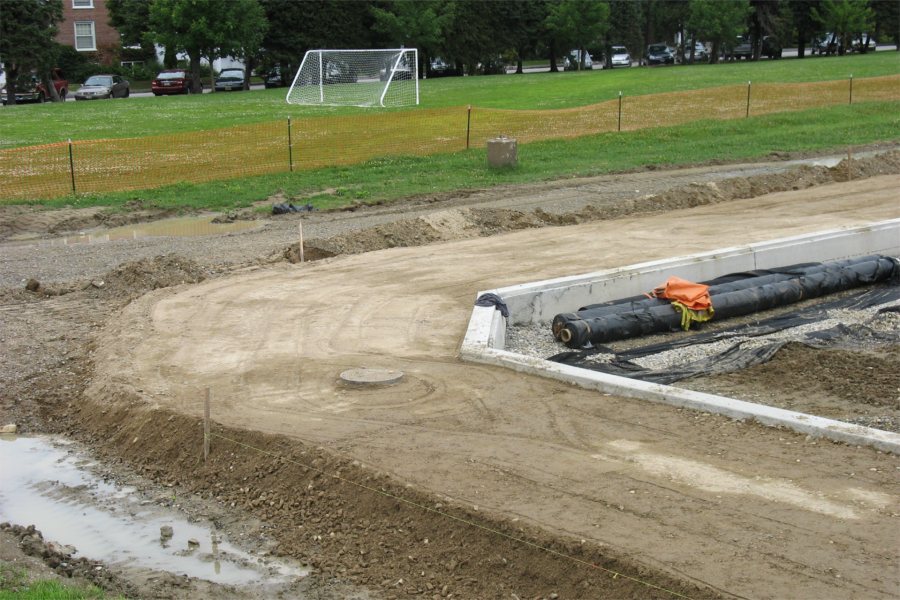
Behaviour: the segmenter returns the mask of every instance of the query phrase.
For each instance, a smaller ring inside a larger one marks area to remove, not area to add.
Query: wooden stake
[[[204,442],[203,446],[204,454],[204,462],[208,460],[209,453],[210,433],[210,390],[207,386],[205,393],[204,410]]]
[[[852,150],[848,148],[848,181],[852,180]]]
[[[300,240],[300,262],[303,263],[304,261],[304,242],[303,238],[302,221],[298,225]]]

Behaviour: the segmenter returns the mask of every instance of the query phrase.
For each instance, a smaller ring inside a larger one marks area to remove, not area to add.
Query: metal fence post
[[[292,147],[291,117],[289,116],[287,120],[288,145],[289,157],[289,168],[290,172],[293,172]]]
[[[468,150],[470,147],[470,136],[471,114],[472,109],[471,105],[468,105],[467,110],[467,119],[466,142],[466,149]]]
[[[71,139],[68,139],[68,146],[69,162],[70,170],[71,186],[73,195],[76,195],[76,186],[74,166],[73,149],[73,144]]]
[[[852,104],[853,82],[853,76],[854,75],[850,74],[849,91],[849,104],[853,105]]]
[[[621,131],[622,113],[622,101],[623,95],[621,90],[618,95],[618,120],[617,131],[619,132]]]
[[[751,81],[748,81],[747,92],[746,112],[745,117],[749,117],[750,108],[751,88]]]

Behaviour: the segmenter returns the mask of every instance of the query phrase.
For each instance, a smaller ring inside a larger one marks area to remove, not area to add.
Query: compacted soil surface
[[[899,217],[900,153],[890,152],[830,167],[785,161],[653,171],[421,199],[348,211],[257,218],[258,227],[221,235],[84,243],[84,236],[103,237],[97,225],[160,216],[139,205],[128,218],[89,208],[47,212],[21,207],[2,208],[0,306],[0,420],[27,432],[61,433],[83,443],[125,480],[137,477],[191,499],[193,510],[216,515],[226,537],[251,521],[266,530],[266,551],[312,566],[308,582],[290,592],[302,597],[467,598],[894,597],[898,588],[900,462],[896,456],[716,416],[605,395],[497,368],[462,363],[456,356],[478,290]],[[896,348],[868,360],[788,346],[772,362],[706,382],[718,394],[744,396],[824,394],[828,389],[866,384],[855,394],[829,394],[856,402],[897,402]],[[252,598],[248,589],[211,590],[204,582],[137,578],[124,571],[99,584],[135,597],[188,597],[193,593]],[[341,383],[340,373],[359,366],[403,371],[401,381],[389,387],[354,387]],[[207,389],[211,400],[210,455],[203,459],[203,413]],[[871,376],[863,381],[840,370],[862,363]],[[6,527],[6,546],[20,544],[23,530]],[[222,220],[253,218],[250,212],[221,216]]]

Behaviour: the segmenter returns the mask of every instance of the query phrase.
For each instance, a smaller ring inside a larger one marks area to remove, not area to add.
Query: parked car
[[[31,72],[27,78],[19,77],[17,81],[17,88],[15,92],[16,104],[33,102],[42,103],[50,99],[51,95],[40,80],[35,72]],[[51,81],[57,92],[61,100],[65,102],[68,92],[68,81],[64,78],[61,69],[53,69],[51,76]],[[8,101],[5,77],[4,81],[0,94],[0,103],[6,105]]]
[[[244,69],[240,68],[224,68],[214,80],[215,91],[240,91],[244,89],[245,76],[244,75]]]
[[[454,76],[459,75],[459,73],[454,65],[447,62],[443,59],[439,57],[435,57],[429,64],[428,76],[433,77]]]
[[[753,49],[749,38],[742,36],[738,36],[736,44],[731,51],[730,57],[734,60],[747,59],[751,59],[753,55]]]
[[[656,43],[648,46],[646,56],[644,60],[644,64],[649,66],[658,65],[667,65],[674,64],[675,60],[674,52],[672,50],[669,46],[663,43]]]
[[[853,39],[852,47],[853,51],[861,52],[864,49],[869,52],[874,52],[877,47],[877,43],[874,37],[870,37],[868,33],[863,33]]]
[[[75,93],[74,96],[76,100],[110,99],[119,97],[126,98],[130,96],[130,86],[129,82],[119,75],[107,74],[102,74],[89,77]]]
[[[279,67],[276,67],[264,75],[264,86],[266,89],[282,87],[286,86],[288,84],[283,79],[281,71]]]
[[[612,46],[610,54],[610,59],[609,64],[610,68],[621,67],[632,67],[632,58],[626,47],[622,46]]]
[[[684,47],[684,58],[685,62],[690,63],[691,61],[691,49],[693,46],[694,53],[693,62],[707,62],[709,55],[705,45],[701,42],[692,42],[688,41]]]
[[[151,83],[151,90],[154,95],[183,94],[188,94],[192,92],[192,78],[191,73],[183,69],[162,70]]]
[[[405,80],[412,80],[413,78],[411,66],[406,63],[405,57],[401,59],[399,63],[395,65],[396,57],[382,67],[379,72],[379,79],[386,82],[393,72],[392,81]],[[353,80],[355,83],[356,79],[354,76]]]
[[[836,53],[840,42],[840,37],[833,33],[829,32],[814,40],[811,46],[811,53],[822,55]]]
[[[585,51],[583,65],[581,65],[582,61],[581,51],[577,49],[573,49],[566,57],[566,60],[564,64],[564,70],[571,71],[576,71],[581,69],[588,70],[593,70],[593,59],[589,52]]]

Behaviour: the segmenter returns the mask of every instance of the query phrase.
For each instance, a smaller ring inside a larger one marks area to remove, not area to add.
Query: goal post
[[[286,96],[288,104],[333,106],[388,107],[413,106],[419,104],[418,69],[417,49],[401,48],[397,49],[320,49],[307,51]]]

